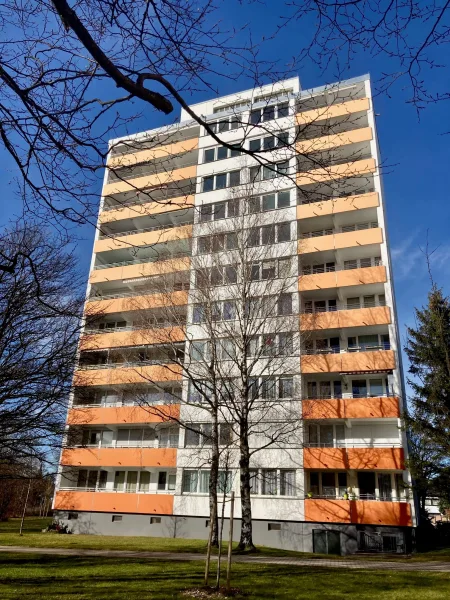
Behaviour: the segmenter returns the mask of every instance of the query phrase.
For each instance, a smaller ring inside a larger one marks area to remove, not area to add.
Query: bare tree
[[[281,25],[277,33],[283,34],[289,25],[309,22],[314,23],[298,58],[300,65],[303,60],[312,61],[319,66],[343,72],[349,68],[354,57],[363,53],[375,60],[383,58],[383,72],[377,84],[380,92],[389,92],[398,81],[408,89],[409,100],[418,110],[433,102],[450,99],[450,91],[440,85],[434,74],[437,69],[449,69],[442,50],[450,40],[449,3],[445,1],[428,4],[424,2],[380,2],[373,0],[338,0],[334,2],[319,0],[293,0],[286,2],[287,12],[281,16]]]
[[[30,457],[43,462],[52,461],[51,450],[59,446],[64,428],[67,404],[75,361],[83,301],[77,285],[77,275],[74,256],[39,226],[16,224],[0,238],[0,253],[5,263],[16,261],[13,272],[0,271],[0,461],[5,464],[21,464]]]
[[[298,449],[302,442],[298,380],[300,345],[298,306],[298,263],[296,233],[292,219],[281,221],[273,212],[265,220],[256,205],[260,198],[252,193],[255,183],[249,182],[244,190],[227,201],[236,215],[226,220],[221,231],[208,220],[198,226],[202,234],[194,240],[193,272],[194,276],[189,305],[181,307],[170,302],[173,292],[170,281],[163,277],[156,277],[148,285],[150,290],[168,298],[156,310],[139,306],[140,300],[131,301],[137,315],[136,334],[145,350],[147,360],[157,360],[164,365],[168,380],[176,373],[183,375],[188,386],[174,400],[182,406],[179,414],[165,415],[186,430],[186,435],[199,436],[208,440],[208,455],[197,454],[210,468],[210,491],[211,514],[217,515],[217,489],[223,451],[229,452],[240,473],[242,520],[241,549],[253,549],[250,490],[253,484],[251,467],[257,465],[257,453],[272,447]],[[148,410],[159,415],[164,409],[147,403]],[[151,379],[152,385],[164,391],[163,384]],[[144,394],[139,402],[146,404]]]

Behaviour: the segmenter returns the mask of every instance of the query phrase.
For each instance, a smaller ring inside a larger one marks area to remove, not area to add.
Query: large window
[[[239,199],[231,199],[226,201],[204,205],[200,207],[200,222],[214,221],[239,216]]]
[[[257,109],[253,109],[250,113],[250,124],[256,124],[273,120],[276,118],[281,118],[289,116],[289,102],[282,102],[282,103],[265,106]]]
[[[252,469],[250,472],[250,477],[251,495],[280,496],[297,496],[296,481],[296,471],[293,469]]]
[[[236,186],[240,184],[240,170],[235,170],[230,172],[207,176],[202,178],[202,192],[207,192],[226,188]]]
[[[185,431],[185,447],[196,447],[211,446],[212,442],[212,423],[187,423]],[[219,423],[219,432],[218,436],[220,445],[229,445],[232,441],[232,429],[230,424],[226,423]]]
[[[247,213],[251,214],[285,208],[290,207],[290,199],[291,193],[288,189],[287,191],[281,191],[277,193],[273,193],[260,196],[254,196],[247,200]]]
[[[290,241],[292,237],[291,232],[291,222],[284,222],[277,224],[251,228],[248,230],[247,241],[247,246],[252,247],[263,245],[269,245]]]
[[[346,472],[338,472],[328,471],[320,472],[310,471],[307,475],[307,480],[308,495],[330,498],[341,498],[347,492],[348,486]]]
[[[217,146],[217,147],[206,149],[204,150],[203,161],[204,163],[208,163],[225,159],[233,157],[240,156],[241,152],[238,148],[229,149],[229,148],[222,146]]]
[[[345,447],[345,428],[344,424],[309,424],[307,430],[307,445],[311,447]]]
[[[292,376],[287,375],[282,377],[270,377],[252,378],[250,386],[250,395],[252,399],[270,400],[283,399],[291,399],[294,395],[294,384]]]
[[[249,142],[249,150],[257,152],[260,151],[265,151],[281,147],[286,147],[289,143],[289,131],[284,131],[273,135],[251,139]]]
[[[285,160],[267,165],[259,165],[250,167],[249,172],[249,178],[251,183],[261,181],[268,180],[288,175],[289,173],[289,161]]]
[[[232,116],[224,117],[218,121],[215,121],[208,123],[209,128],[215,133],[222,133],[231,130],[237,129],[242,125],[241,121],[241,117],[238,115],[230,115]],[[209,135],[209,132],[203,128],[204,135]]]
[[[145,428],[118,428],[116,446],[119,447],[131,447],[154,446],[156,437],[155,429],[150,427]]]
[[[232,284],[237,284],[237,273],[235,265],[224,265],[222,266],[217,266],[209,268],[200,269],[196,271],[196,284],[197,288],[201,289],[206,287],[207,289],[211,286],[216,286]]]
[[[184,469],[183,472],[182,489],[183,493],[188,493],[209,494],[210,470],[196,470]],[[231,471],[219,471],[218,480],[217,491],[229,493],[231,491],[233,479]]]

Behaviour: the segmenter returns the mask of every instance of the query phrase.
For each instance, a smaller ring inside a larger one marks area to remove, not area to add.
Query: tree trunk
[[[250,487],[250,456],[248,434],[248,428],[247,424],[241,422],[240,429],[240,483],[241,505],[242,516],[241,521],[241,532],[240,541],[238,545],[238,550],[256,551],[256,549],[253,543],[252,534],[252,513]]]
[[[212,453],[211,460],[209,490],[210,515],[212,531],[211,545],[218,548],[219,540],[219,522],[218,513],[217,492],[219,472],[219,457],[218,420],[217,413],[213,414],[211,449]]]

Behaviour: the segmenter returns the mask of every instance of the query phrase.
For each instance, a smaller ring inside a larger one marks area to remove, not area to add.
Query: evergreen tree
[[[409,373],[413,376],[407,380],[413,391],[411,401],[413,418],[409,418],[409,426],[415,432],[424,434],[432,443],[441,448],[448,455],[450,451],[450,300],[443,293],[434,283],[429,294],[427,306],[416,310],[416,328],[407,328],[407,342],[405,350],[410,362]]]

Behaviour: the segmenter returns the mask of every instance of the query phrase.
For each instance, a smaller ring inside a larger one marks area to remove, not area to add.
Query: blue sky
[[[448,130],[448,104],[444,103],[429,106],[418,115],[413,106],[406,102],[408,91],[402,88],[406,81],[401,82],[389,94],[375,97],[379,141],[383,163],[391,165],[384,177],[385,197],[390,241],[393,260],[400,328],[403,342],[405,325],[414,323],[413,307],[425,303],[429,284],[425,259],[420,249],[425,247],[427,232],[431,249],[437,248],[432,262],[436,282],[450,293],[450,241],[449,237],[450,211],[448,180],[450,135],[443,134]],[[269,36],[284,5],[278,0],[269,4],[253,3],[244,6],[236,0],[227,0],[220,12],[225,27],[237,26],[249,21],[255,41],[263,35]],[[267,43],[260,55],[260,59],[277,59],[283,68],[299,51],[304,35],[315,24],[307,21],[303,23],[291,23],[281,36]],[[0,193],[3,222],[21,212],[21,205],[14,192],[14,170],[12,162],[4,153],[0,153]],[[382,58],[373,59],[367,53],[355,54],[349,69],[345,73],[345,79],[369,72],[375,87],[382,73],[396,66]],[[324,73],[311,61],[302,65],[297,69],[303,89],[334,82],[337,76],[332,70]],[[81,270],[87,274],[94,232],[88,227],[79,232],[82,238],[77,249]],[[249,88],[249,82],[244,79],[232,80],[218,77],[212,80],[221,95]],[[150,129],[173,120],[173,116],[167,118],[148,110],[134,130]],[[434,69],[430,75],[433,84],[449,82],[448,69]],[[211,93],[196,93],[186,100],[196,102],[210,98]],[[239,36],[244,40],[248,35],[248,30]]]

